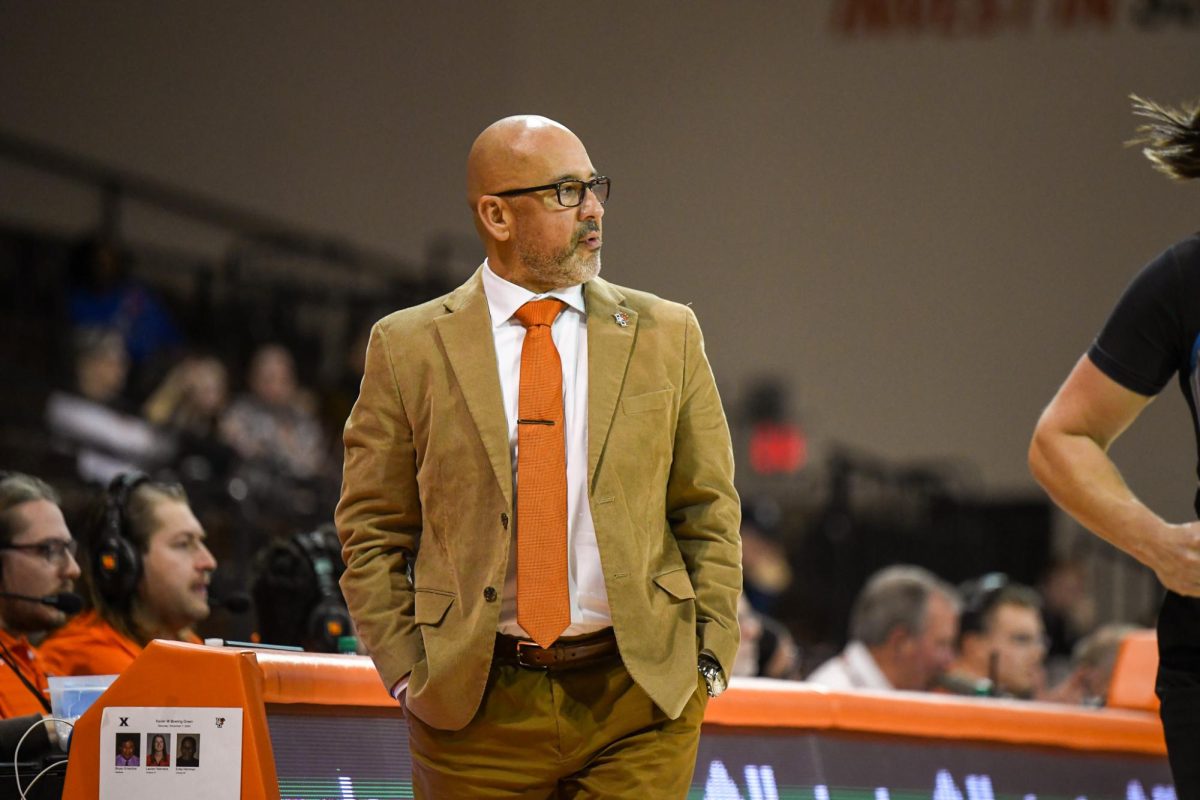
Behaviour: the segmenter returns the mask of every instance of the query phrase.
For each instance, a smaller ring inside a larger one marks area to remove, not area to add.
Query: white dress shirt
[[[513,497],[519,477],[517,466],[517,427],[521,354],[526,328],[512,315],[528,301],[552,296],[568,304],[552,325],[552,338],[562,363],[564,423],[566,441],[568,573],[571,623],[562,636],[576,636],[598,631],[612,624],[587,488],[588,418],[588,359],[586,313],[581,284],[543,294],[535,294],[496,275],[485,260],[481,277],[490,312],[514,476]],[[517,620],[516,597],[516,543],[513,539],[502,599],[499,632],[527,639]],[[513,537],[519,535],[520,519],[514,513]]]
[[[894,688],[888,679],[879,668],[868,648],[860,641],[850,641],[840,654],[828,660],[808,677],[807,681],[823,685],[833,690],[860,689],[890,690]]]

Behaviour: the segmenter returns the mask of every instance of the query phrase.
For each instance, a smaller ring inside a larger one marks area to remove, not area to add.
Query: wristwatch
[[[705,654],[700,654],[698,661],[698,670],[705,680],[709,697],[715,698],[724,692],[727,686],[727,682],[720,664],[713,658]]]

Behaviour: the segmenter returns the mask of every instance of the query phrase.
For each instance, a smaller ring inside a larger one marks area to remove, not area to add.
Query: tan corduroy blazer
[[[515,503],[509,445],[488,307],[479,272],[445,297],[384,317],[372,329],[360,395],[346,425],[344,481],[336,518],[347,568],[340,582],[361,637],[388,687],[410,673],[405,706],[431,726],[455,731],[470,721],[480,704],[491,662],[509,554]],[[739,510],[729,432],[696,319],[689,308],[596,279],[584,285],[588,342],[588,474],[590,502],[619,651],[629,673],[665,713],[676,718],[695,689],[698,648],[710,652],[729,673],[737,645],[736,600],[741,587]]]

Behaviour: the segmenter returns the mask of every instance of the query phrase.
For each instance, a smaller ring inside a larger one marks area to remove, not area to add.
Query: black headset
[[[336,535],[329,525],[310,532],[295,535],[294,539],[308,559],[316,580],[319,600],[309,614],[306,626],[306,632],[311,642],[324,644],[331,651],[336,651],[340,636],[351,634],[352,628],[344,598],[337,582],[344,568]]]
[[[259,556],[254,593],[264,640],[275,644],[294,644],[319,652],[336,652],[339,638],[352,632],[351,620],[337,581],[345,568],[340,555],[340,545],[332,525],[324,525],[312,531],[297,533],[285,540],[271,544]]]
[[[987,618],[1003,591],[1010,585],[1009,576],[1000,572],[991,572],[974,579],[969,580],[960,585],[959,589],[962,600],[962,608],[960,616],[959,639],[970,633],[984,633],[987,627]]]
[[[148,475],[136,471],[122,472],[114,477],[107,488],[103,517],[100,521],[98,537],[91,555],[92,577],[99,595],[116,606],[124,606],[132,598],[143,570],[142,558],[127,529],[127,506],[132,493],[140,486],[151,481]]]

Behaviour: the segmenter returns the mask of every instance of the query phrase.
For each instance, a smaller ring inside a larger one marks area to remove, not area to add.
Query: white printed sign
[[[241,708],[179,707],[108,707],[103,710],[99,743],[100,751],[99,800],[162,800],[165,796],[175,800],[210,800],[214,798],[240,799],[243,713]]]

